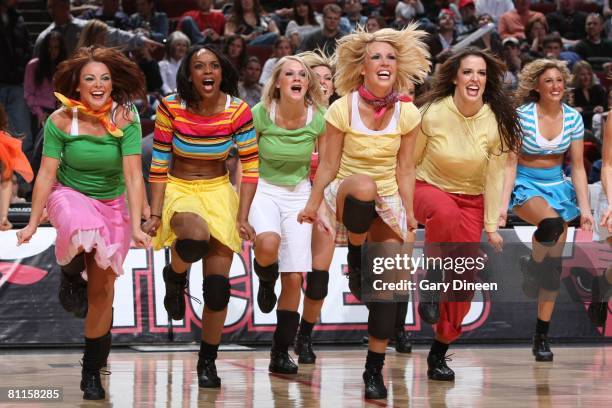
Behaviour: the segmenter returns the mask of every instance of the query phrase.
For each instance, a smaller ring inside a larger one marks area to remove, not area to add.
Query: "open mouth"
[[[389,70],[382,70],[377,73],[379,79],[384,80],[389,80],[391,75]]]
[[[323,85],[321,85],[321,91],[323,94],[327,94],[328,90],[327,86]]]
[[[202,82],[204,90],[207,92],[209,92],[213,91],[214,87],[214,80],[212,79],[204,79]]]
[[[475,86],[471,85],[466,88],[467,94],[467,95],[473,97],[477,97],[479,93],[480,88],[477,86]]]
[[[296,94],[300,94],[302,90],[302,85],[296,84],[295,84],[291,86],[291,92]]]
[[[102,91],[93,91],[95,92],[91,92],[91,95],[94,99],[98,100],[102,100],[104,97],[105,93]]]

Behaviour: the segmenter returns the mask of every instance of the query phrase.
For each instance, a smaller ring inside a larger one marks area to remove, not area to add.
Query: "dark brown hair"
[[[9,126],[8,117],[8,116],[5,109],[3,104],[0,103],[0,131],[7,131]]]
[[[470,56],[480,57],[485,61],[487,69],[487,77],[482,101],[489,106],[495,115],[501,140],[502,152],[512,151],[518,152],[521,145],[521,130],[517,113],[510,95],[504,90],[503,79],[506,68],[505,64],[488,51],[472,47],[468,47],[453,54],[440,66],[431,84],[430,90],[420,97],[416,106],[425,105],[427,110],[430,105],[446,97],[454,94],[456,86],[453,82],[457,76],[462,60]]]
[[[54,89],[67,97],[74,99],[80,99],[77,90],[79,84],[81,71],[85,65],[91,62],[98,62],[106,65],[111,74],[112,86],[111,98],[120,105],[129,105],[136,99],[146,100],[146,90],[144,74],[136,64],[116,49],[91,46],[93,47],[79,48],[69,59],[60,63],[54,77]]]

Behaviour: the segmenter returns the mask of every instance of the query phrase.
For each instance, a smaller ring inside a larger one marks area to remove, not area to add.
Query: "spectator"
[[[40,57],[31,59],[26,67],[24,83],[24,96],[27,104],[32,113],[36,116],[39,127],[42,127],[46,119],[56,108],[56,100],[52,83],[53,76],[59,63],[67,57],[66,52],[60,32],[51,32],[43,39]]]
[[[609,112],[602,112],[600,113],[594,113],[592,120],[592,130],[594,138],[601,144],[603,141],[603,132],[606,120],[611,120],[609,117]],[[612,88],[607,93],[607,105],[609,108],[612,107]]]
[[[502,15],[514,9],[514,5],[512,0],[475,0],[476,14],[478,15],[487,14],[491,16],[496,23]]]
[[[585,29],[586,13],[576,10],[576,0],[559,0],[558,5],[558,11],[550,13],[547,16],[548,24],[551,32],[558,32],[561,37],[570,43],[574,43],[578,40],[586,36]]]
[[[499,35],[496,31],[492,30],[471,44],[473,46],[482,49],[486,49],[490,51],[496,55],[501,58],[503,55],[503,48],[501,39]],[[478,17],[478,24],[479,28],[488,25],[489,23],[493,23],[493,17],[487,14],[483,14]]]
[[[328,4],[323,7],[323,27],[315,31],[305,38],[300,47],[300,51],[312,51],[318,48],[324,52],[327,56],[334,54],[337,40],[341,38],[344,34],[339,27],[342,11],[342,9],[336,4]]]
[[[131,28],[139,31],[155,41],[163,43],[168,35],[169,27],[168,17],[167,17],[166,13],[155,11],[155,0],[136,0],[136,6],[137,12],[130,17],[129,23]]]
[[[387,27],[385,19],[381,16],[376,16],[370,15],[367,20],[366,23],[366,29],[368,32],[373,33],[383,28]]]
[[[277,40],[274,46],[274,55],[267,60],[264,64],[262,72],[259,80],[261,84],[265,85],[272,73],[274,67],[279,59],[285,56],[291,55],[293,51],[291,43],[287,37],[281,36]]]
[[[353,31],[359,26],[365,26],[366,21],[367,17],[361,14],[363,8],[360,0],[344,0],[344,14],[346,15],[341,18],[340,27],[343,32],[348,33]]]
[[[97,19],[107,24],[108,26],[117,28],[123,30],[129,30],[130,28],[129,17],[124,12],[119,9],[120,0],[102,0],[101,6],[95,9],[90,9],[83,13],[81,17],[86,20]]]
[[[568,68],[571,70],[576,62],[580,61],[579,55],[574,52],[567,51],[563,51],[563,42],[561,38],[558,34],[549,34],[544,37],[543,42],[543,46],[544,56],[547,58],[560,60],[568,62]]]
[[[279,31],[274,21],[268,16],[262,14],[263,11],[258,0],[235,0],[230,17],[225,27],[225,36],[239,34],[250,45],[273,45],[279,35]]]
[[[503,59],[507,68],[504,74],[504,85],[511,90],[515,90],[518,85],[518,74],[520,73],[522,66],[521,54],[520,49],[520,44],[519,40],[513,37],[507,37],[502,41],[503,49]]]
[[[176,78],[179,66],[191,45],[189,38],[185,34],[180,31],[175,31],[168,36],[165,59],[159,62],[159,69],[163,83],[161,91],[164,96],[176,92]]]
[[[321,27],[322,19],[319,15],[315,14],[312,4],[310,0],[298,0],[294,2],[293,11],[293,16],[287,25],[285,35],[291,40],[292,48],[297,49],[304,38]]]
[[[586,129],[591,129],[593,114],[598,113],[602,113],[607,109],[606,90],[600,85],[593,82],[594,77],[591,65],[585,61],[579,61],[574,65],[573,72],[573,79],[572,88],[573,104],[576,110],[580,112]]]
[[[81,32],[89,21],[73,17],[70,12],[70,0],[47,0],[47,9],[53,20],[53,23],[40,33],[36,41],[34,51],[35,56],[39,56],[42,39],[52,31],[59,31],[62,35],[68,57],[74,52]],[[145,46],[156,48],[163,45],[150,39],[138,33],[132,33],[112,27],[107,27],[107,39],[106,44],[111,47],[122,46],[126,46],[129,51]]]
[[[461,19],[460,23],[457,24],[456,31],[459,38],[467,35],[479,28],[474,1],[472,0],[459,0],[459,8]]]
[[[140,49],[132,52],[133,59],[138,65],[138,66],[145,76],[146,90],[147,94],[152,95],[155,100],[162,91],[163,82],[157,60],[154,59],[150,51],[146,46]]]
[[[255,106],[260,101],[262,92],[262,87],[259,83],[262,70],[261,65],[257,57],[249,57],[243,73],[243,80],[238,85],[239,97],[251,107]]]
[[[602,38],[603,26],[603,21],[602,16],[596,13],[592,13],[587,16],[586,21],[586,38],[580,40],[577,44],[575,48],[576,53],[580,55],[582,59],[584,59],[590,62],[595,70],[600,71],[603,69],[603,63],[608,62],[612,60],[612,40]],[[595,60],[590,59],[595,58]]]
[[[29,152],[33,146],[29,111],[25,100],[22,86],[26,67],[31,55],[31,46],[29,40],[29,35],[22,16],[15,8],[17,0],[0,0],[0,104],[4,105],[9,118],[9,126],[11,131],[24,137],[23,148],[25,152]]]
[[[225,44],[223,50],[225,57],[226,55],[238,73],[242,70],[240,69],[245,66],[248,58],[246,50],[247,45],[245,39],[241,35],[235,34],[226,38]]]
[[[95,19],[89,21],[84,27],[80,34],[76,49],[83,47],[97,46],[102,47],[106,45],[107,41],[108,25],[100,20]]]
[[[212,0],[198,0],[198,9],[189,11],[182,15],[179,25],[180,30],[188,36],[192,44],[203,44],[209,42],[218,42],[223,40],[223,36],[225,29],[225,16],[220,12],[211,10],[212,4]]]
[[[527,23],[526,30],[526,37],[527,41],[526,46],[526,52],[531,59],[544,58],[543,45],[543,41],[548,32],[548,26],[547,21],[538,18],[534,18]]]
[[[417,16],[424,14],[425,10],[421,1],[422,0],[401,0],[397,2],[395,9],[395,19],[394,26],[399,29],[408,25],[412,21],[416,20]]]
[[[535,18],[543,20],[547,19],[542,13],[533,11],[530,10],[531,0],[514,0],[515,9],[505,13],[499,18],[498,30],[502,39],[509,37],[514,37],[520,40],[526,39],[525,28],[529,21]]]
[[[453,17],[454,15],[450,9],[443,9],[438,16],[438,32],[428,37],[428,44],[432,59],[435,62],[442,62],[449,53],[451,45],[456,42],[455,21]]]
[[[603,17],[605,21],[604,28],[606,33],[606,37],[611,40],[612,40],[612,1],[606,1],[604,2],[603,11]]]

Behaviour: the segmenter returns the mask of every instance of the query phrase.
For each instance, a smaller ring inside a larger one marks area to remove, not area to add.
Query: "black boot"
[[[269,371],[273,373],[284,374],[296,374],[298,370],[298,367],[290,356],[288,352],[289,351],[277,350],[273,347],[270,353],[271,360],[269,366]]]
[[[347,264],[348,271],[346,275],[349,281],[348,283],[349,289],[355,298],[361,301],[361,245],[357,246],[352,244],[349,241],[348,245]]]
[[[254,261],[254,270],[259,279],[259,286],[257,298],[257,302],[260,309],[263,313],[270,313],[274,308],[277,301],[277,297],[274,290],[275,284],[279,276],[278,267],[278,263],[274,263],[270,265],[263,267],[258,264],[256,259]]]
[[[412,343],[410,339],[410,335],[404,331],[404,328],[396,330],[395,343],[395,350],[400,353],[411,353],[412,349]]]
[[[429,379],[439,381],[455,381],[455,373],[446,363],[447,360],[450,361],[450,359],[444,355],[434,354],[430,353],[427,358],[428,368],[427,374]]]
[[[307,335],[299,333],[296,338],[294,350],[298,357],[298,364],[314,364],[316,360],[316,355],[313,350],[312,346],[312,342],[311,335]]]
[[[221,381],[217,374],[216,365],[217,352],[219,345],[214,345],[201,341],[198,361],[197,366],[198,382],[199,388],[219,388],[221,384]]]
[[[536,361],[545,362],[549,362],[553,361],[553,354],[550,348],[548,338],[546,334],[536,334],[533,336],[532,351]]]
[[[363,373],[362,377],[363,377],[365,389],[365,399],[387,399],[387,389],[384,383],[384,379],[382,373],[382,367],[367,367]]]
[[[522,289],[524,294],[530,299],[534,299],[538,297],[540,282],[540,272],[544,264],[535,262],[531,256],[522,256],[519,260],[519,265],[523,276]]]
[[[440,318],[439,301],[440,295],[438,290],[421,290],[418,308],[419,316],[427,323],[432,324],[436,324]],[[442,280],[442,272],[438,270],[431,270],[427,272],[426,279],[431,283],[440,283]]]
[[[592,283],[591,292],[591,302],[588,308],[588,315],[593,324],[598,327],[604,326],[607,318],[608,310],[608,300],[606,293],[610,286],[606,279],[605,274],[603,276],[594,278]]]
[[[88,400],[100,400],[105,398],[105,392],[102,386],[100,376],[100,370],[107,360],[111,345],[111,336],[110,332],[104,336],[94,339],[85,338],[85,350],[83,359],[82,376],[80,388],[83,392],[83,399]]]
[[[72,313],[79,318],[85,318],[88,306],[87,295],[87,282],[82,278],[81,274],[85,269],[85,253],[80,253],[75,256],[68,264],[61,267],[61,279],[58,293],[58,297],[61,305],[67,312]]]
[[[179,274],[174,271],[169,263],[163,270],[163,276],[165,284],[165,288],[164,305],[167,312],[173,320],[183,320],[185,313],[185,295],[188,284],[187,277],[187,272]]]

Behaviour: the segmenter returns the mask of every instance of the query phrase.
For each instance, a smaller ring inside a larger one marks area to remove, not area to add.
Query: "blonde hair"
[[[326,55],[321,49],[318,48],[313,51],[306,51],[296,55],[303,60],[305,64],[312,68],[323,66],[328,68],[333,74],[335,71],[335,62],[333,58]]]
[[[515,93],[515,100],[517,105],[522,105],[526,103],[535,102],[539,101],[539,94],[535,89],[540,76],[549,69],[557,69],[561,74],[566,86],[566,93],[567,91],[567,86],[572,82],[572,77],[565,61],[549,59],[538,59],[526,65],[521,71],[519,75],[519,80],[518,87]]]
[[[581,84],[579,84],[579,80],[578,78],[580,71],[586,70],[589,73],[590,77],[589,87],[593,85],[593,70],[591,64],[588,62],[583,60],[575,63],[573,67],[572,74],[572,87],[577,88],[582,88]]]
[[[322,93],[315,75],[311,68],[300,58],[297,56],[286,56],[279,59],[275,65],[268,81],[263,88],[261,100],[267,110],[269,110],[273,101],[280,99],[280,92],[276,85],[284,64],[289,61],[295,61],[300,63],[306,71],[306,76],[308,83],[308,87],[305,96],[305,100],[307,104],[312,104],[316,109],[324,105],[324,101]]]
[[[337,93],[342,96],[355,90],[364,82],[359,68],[365,61],[368,45],[374,42],[384,42],[390,44],[396,51],[398,72],[394,88],[399,91],[403,91],[409,82],[422,83],[430,70],[429,51],[422,39],[427,35],[425,31],[418,30],[414,23],[402,30],[385,28],[372,33],[367,32],[363,27],[359,27],[356,31],[341,38],[338,42],[336,53],[337,69],[335,73],[334,83]]]

